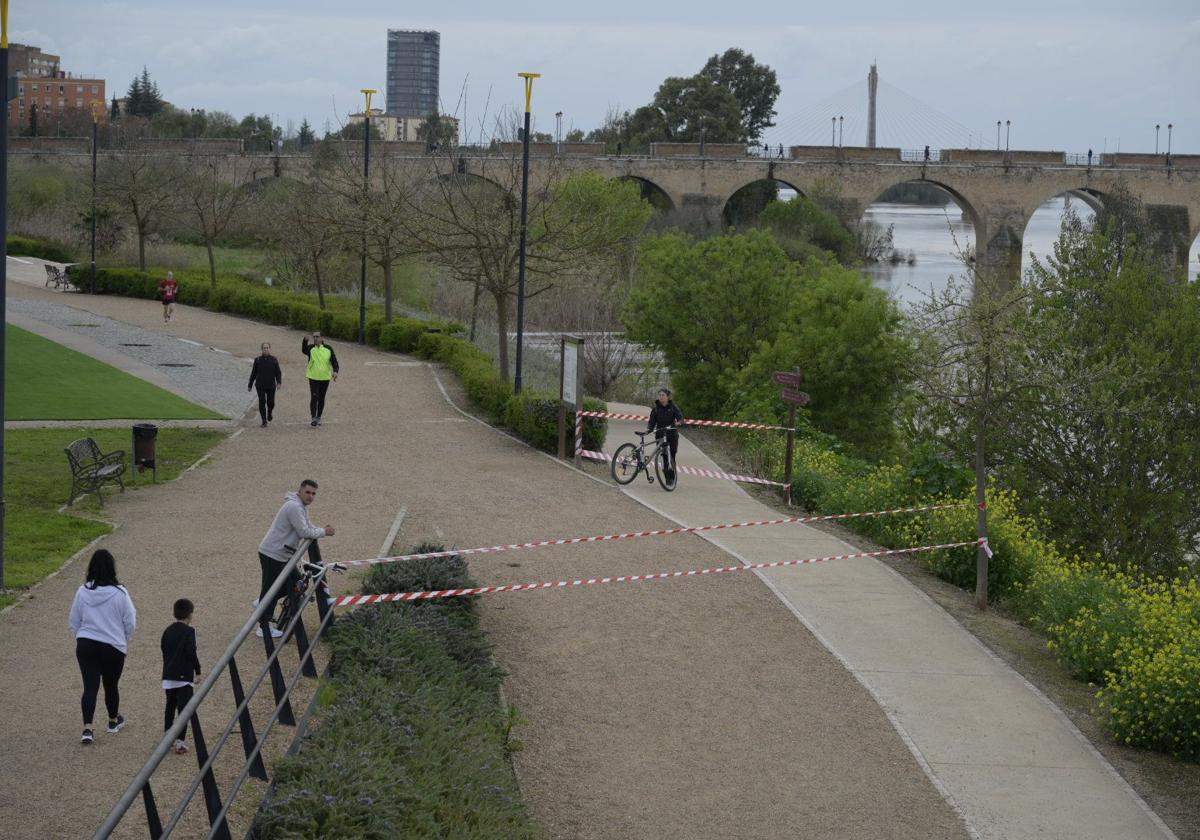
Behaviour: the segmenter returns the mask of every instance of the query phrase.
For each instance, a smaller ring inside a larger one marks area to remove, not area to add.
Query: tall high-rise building
[[[440,33],[433,31],[394,30],[387,30],[387,74],[386,113],[398,116],[424,116],[439,110],[440,52]]]

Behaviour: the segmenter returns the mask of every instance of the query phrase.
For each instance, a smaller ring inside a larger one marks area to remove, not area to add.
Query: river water
[[[906,256],[911,252],[915,258],[913,264],[872,264],[863,269],[877,286],[887,290],[903,305],[910,305],[930,291],[944,288],[949,277],[964,274],[964,268],[956,253],[973,245],[974,232],[956,204],[950,203],[943,207],[920,206],[903,204],[877,203],[866,209],[865,218],[885,228],[893,224],[894,248]],[[1030,265],[1030,253],[1036,253],[1040,259],[1050,254],[1060,230],[1066,199],[1060,196],[1043,204],[1030,220],[1024,234],[1023,270]],[[1191,247],[1188,276],[1194,279],[1200,272],[1200,239]],[[1084,220],[1089,222],[1094,215],[1091,209],[1079,199],[1069,199],[1069,207]]]

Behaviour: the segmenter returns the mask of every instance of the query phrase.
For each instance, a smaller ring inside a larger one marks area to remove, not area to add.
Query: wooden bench
[[[107,454],[101,453],[93,438],[84,438],[72,442],[65,450],[72,473],[72,486],[67,505],[71,505],[76,497],[82,493],[94,492],[103,507],[103,499],[100,489],[104,484],[115,482],[120,485],[122,494],[125,490],[122,477],[126,467],[124,451],[115,451]]]

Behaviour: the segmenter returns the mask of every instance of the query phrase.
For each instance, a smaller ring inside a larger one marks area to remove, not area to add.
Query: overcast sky
[[[793,0],[726,3],[612,0],[578,5],[540,0],[517,4],[464,0],[443,4],[366,0],[331,3],[326,0],[192,0],[13,0],[10,12],[10,41],[33,44],[61,56],[63,70],[102,77],[119,96],[145,64],[166,98],[178,107],[274,114],[282,125],[306,118],[320,131],[361,107],[360,87],[385,88],[386,29],[435,29],[441,33],[441,95],[445,111],[466,117],[465,129],[474,139],[502,107],[521,107],[520,70],[542,72],[533,96],[537,128],[554,132],[555,111],[563,111],[563,129],[596,127],[610,108],[633,109],[649,101],[664,77],[693,75],[711,54],[736,45],[775,69],[782,87],[773,141],[828,142],[830,113],[846,114],[845,144],[860,144],[866,101],[851,85],[863,82],[872,59],[878,61],[882,87],[880,142],[912,146],[941,143],[956,122],[994,145],[996,120],[1011,120],[1011,146],[1072,151],[1154,150],[1154,124],[1162,124],[1161,145],[1166,148],[1166,123],[1174,123],[1173,151],[1200,153],[1200,4],[1193,0],[1063,2],[1018,0],[975,6],[963,1],[825,3],[816,12]],[[908,103],[895,88],[925,104]]]

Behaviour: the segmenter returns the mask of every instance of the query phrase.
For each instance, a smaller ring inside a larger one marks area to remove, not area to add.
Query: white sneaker
[[[180,739],[176,739],[173,744],[173,752],[178,755],[186,754],[189,748],[185,742]]]
[[[283,636],[283,631],[271,625],[271,634],[272,638],[279,638]],[[256,636],[263,637],[263,631],[260,625],[256,630]]]

